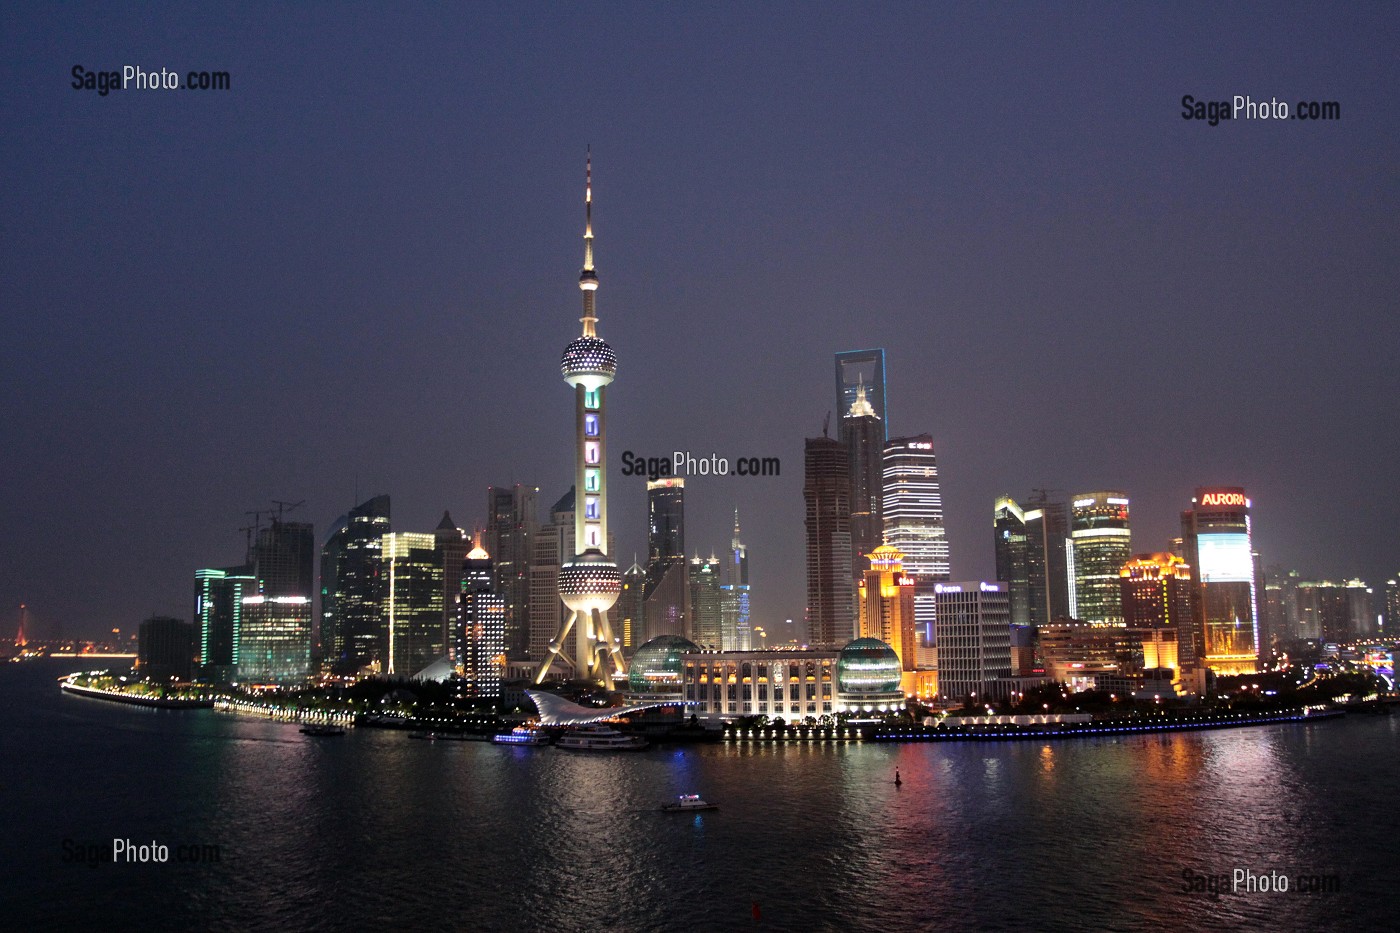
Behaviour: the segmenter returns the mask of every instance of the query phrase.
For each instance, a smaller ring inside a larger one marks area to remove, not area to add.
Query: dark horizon
[[[1374,587],[1400,572],[1400,503],[1389,493],[1400,451],[1397,289],[1400,249],[1394,11],[1309,5],[1119,9],[834,7],[553,9],[533,17],[501,3],[456,10],[73,6],[2,12],[6,126],[0,157],[10,179],[0,283],[11,332],[1,351],[2,503],[18,526],[0,550],[0,637],[10,637],[27,602],[33,637],[95,635],[154,614],[190,617],[194,569],[240,562],[246,511],[306,499],[288,520],[313,521],[319,545],[337,516],[376,493],[393,496],[394,530],[431,531],[446,508],[464,529],[483,521],[487,485],[535,484],[543,513],[572,482],[572,405],[557,360],[578,329],[584,146],[592,144],[600,333],[619,353],[609,398],[611,521],[621,566],[646,550],[644,479],[619,475],[621,453],[780,457],[781,477],[688,480],[686,544],[691,552],[726,548],[737,505],[750,555],[755,623],[770,630],[803,612],[802,446],[833,408],[832,354],[885,347],[891,436],[930,432],[938,454],[954,579],[993,578],[992,503],[999,494],[1122,488],[1132,498],[1133,551],[1163,551],[1198,485],[1244,486],[1254,503],[1255,546],[1264,560],[1319,579],[1359,576]],[[99,93],[70,88],[73,65],[102,70],[128,65],[229,71],[229,91]],[[1339,121],[1196,121],[1181,117],[1183,95],[1340,102]]]

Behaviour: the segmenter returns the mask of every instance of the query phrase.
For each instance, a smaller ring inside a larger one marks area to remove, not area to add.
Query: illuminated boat
[[[550,745],[550,740],[549,736],[537,729],[524,725],[515,727],[510,733],[494,735],[490,741],[499,744],[537,746]]]
[[[647,741],[640,736],[626,735],[608,726],[597,724],[589,724],[571,730],[558,738],[555,743],[557,748],[586,751],[628,751],[639,750],[646,747]]]
[[[694,794],[678,795],[675,800],[662,805],[660,810],[668,812],[683,812],[700,811],[717,809],[718,805],[704,801],[699,795]]]

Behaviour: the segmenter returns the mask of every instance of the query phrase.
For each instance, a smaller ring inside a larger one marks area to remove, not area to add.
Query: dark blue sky
[[[0,540],[0,619],[8,635],[23,600],[42,631],[61,620],[70,633],[131,625],[150,611],[188,615],[192,570],[241,558],[243,511],[300,498],[319,535],[356,498],[389,491],[398,530],[431,530],[445,507],[466,527],[482,520],[488,483],[532,482],[547,506],[571,481],[572,404],[557,358],[577,330],[583,148],[594,150],[600,329],[621,357],[610,405],[610,451],[780,456],[782,478],[697,480],[688,487],[688,548],[723,548],[732,507],[742,508],[759,625],[800,616],[804,605],[801,447],[833,406],[832,353],[874,345],[888,348],[891,430],[936,438],[956,577],[992,575],[990,508],[996,494],[1120,487],[1132,495],[1135,549],[1162,549],[1197,484],[1244,484],[1255,501],[1256,545],[1268,563],[1377,581],[1400,570],[1395,294],[1400,291],[1399,14],[1392,5],[914,5],[580,5],[125,7],[77,4],[0,11],[3,207],[0,213],[0,499],[11,531]],[[1338,100],[1341,121],[1204,123],[1181,119],[1180,97]],[[71,67],[231,71],[230,92],[78,92],[69,87]],[[612,521],[622,562],[645,550],[643,488],[613,472]]]

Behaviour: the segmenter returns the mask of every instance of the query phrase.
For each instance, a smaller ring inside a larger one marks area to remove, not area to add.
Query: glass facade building
[[[1074,496],[1071,505],[1071,540],[1073,571],[1070,612],[1071,617],[1092,625],[1122,625],[1124,621],[1119,571],[1131,557],[1131,546],[1128,496],[1121,491],[1097,491]]]
[[[1258,668],[1259,638],[1255,564],[1251,540],[1250,501],[1241,487],[1212,487],[1196,489],[1191,508],[1182,513],[1182,536],[1185,558],[1192,568],[1197,624],[1203,633],[1206,665],[1214,672],[1226,674],[1255,672]]]
[[[856,604],[853,581],[847,449],[839,440],[823,437],[806,439],[804,454],[804,486],[807,596],[807,639],[813,647],[833,649],[850,641],[855,631]]]
[[[320,641],[323,662],[335,673],[350,674],[377,663],[382,665],[387,654],[387,647],[381,627],[384,595],[379,563],[381,539],[390,529],[390,496],[382,495],[370,499],[352,509],[336,523],[321,550],[321,610]]]

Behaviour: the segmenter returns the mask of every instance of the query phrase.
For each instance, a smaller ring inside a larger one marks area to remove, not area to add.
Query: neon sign
[[[1247,506],[1248,502],[1243,492],[1209,492],[1202,495],[1201,504],[1205,506]]]

